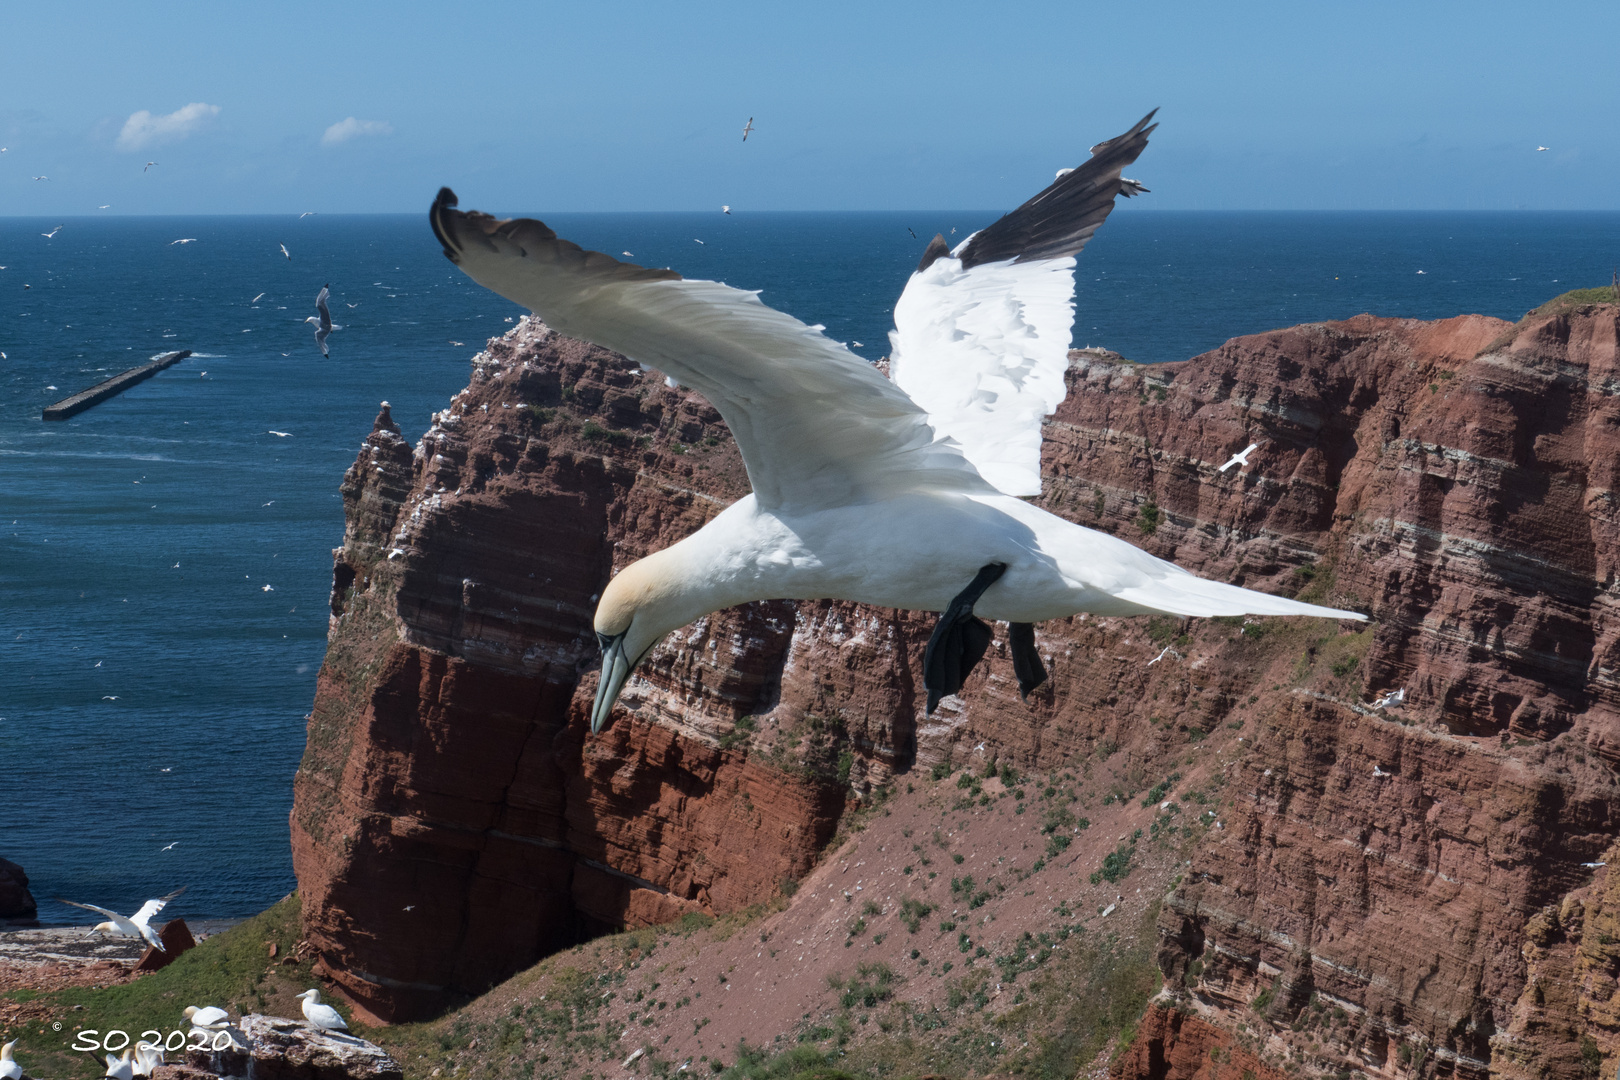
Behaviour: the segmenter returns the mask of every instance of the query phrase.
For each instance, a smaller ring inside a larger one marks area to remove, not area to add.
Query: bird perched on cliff
[[[19,1080],[23,1075],[23,1071],[19,1063],[15,1061],[13,1054],[16,1044],[15,1040],[0,1045],[0,1080]]]
[[[314,1027],[328,1031],[347,1031],[346,1023],[338,1012],[331,1006],[319,1003],[319,991],[313,988],[298,996],[302,1003],[302,1011],[307,1021]]]
[[[227,1011],[218,1007],[205,1007],[187,1006],[183,1012],[183,1020],[189,1022],[194,1029],[218,1030],[228,1023],[229,1015]]]
[[[1152,113],[1124,134],[1094,147],[1090,160],[954,248],[936,234],[895,306],[890,379],[815,328],[765,306],[756,293],[630,264],[562,240],[540,221],[457,211],[454,192],[441,188],[429,217],[446,255],[476,281],[538,313],[552,329],[617,351],[702,393],[724,417],[737,441],[754,489],[694,534],[623,569],[604,588],[593,620],[604,657],[590,724],[600,731],[634,667],[665,634],[718,609],[762,599],[841,599],[879,606],[942,612],[923,659],[928,710],[958,690],[994,637],[977,615],[1006,621],[1014,671],[1024,695],[1045,680],[1033,623],[1088,611],[1108,615],[1302,614],[1359,620],[1362,616],[1204,580],[1106,533],[1076,526],[1021,499],[1040,492],[1041,421],[1064,399],[1073,320],[1074,258],[1122,196],[1146,190],[1120,175],[1147,144]]]
[[[166,952],[166,948],[150,925],[150,921],[170,902],[187,890],[188,886],[182,887],[162,897],[147,900],[134,915],[126,917],[103,907],[55,898],[57,902],[97,912],[107,916],[109,920],[98,924],[92,928],[92,933],[101,933],[124,937],[139,937],[161,952]]]
[[[329,356],[329,349],[325,341],[331,332],[342,329],[342,327],[332,322],[329,309],[329,285],[324,284],[316,298],[317,315],[307,317],[303,322],[316,324],[314,334],[316,343],[320,348],[324,357]]]
[[[152,1076],[156,1068],[164,1064],[164,1055],[160,1046],[143,1041],[136,1044],[131,1065],[134,1076]]]

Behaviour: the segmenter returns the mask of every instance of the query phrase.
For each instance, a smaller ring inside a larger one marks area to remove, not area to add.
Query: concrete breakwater
[[[145,364],[127,370],[87,389],[63,399],[43,409],[43,420],[64,420],[118,394],[129,387],[190,356],[191,350],[180,350],[157,355]]]

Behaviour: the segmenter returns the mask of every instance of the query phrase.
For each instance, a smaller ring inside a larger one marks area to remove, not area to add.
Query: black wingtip
[[[921,258],[916,272],[920,273],[925,270],[938,259],[949,255],[950,249],[943,235],[936,233],[935,237],[931,240]]]
[[[442,185],[429,211],[430,224],[443,249],[445,256],[454,263],[458,262],[458,248],[453,243],[444,219],[447,211],[453,210],[458,204],[458,199],[453,190]]]

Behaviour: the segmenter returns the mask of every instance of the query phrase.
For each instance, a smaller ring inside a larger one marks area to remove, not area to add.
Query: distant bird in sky
[[[918,239],[914,231],[908,226],[907,229],[908,232],[913,239]]]
[[[101,668],[103,661],[98,660],[94,666],[97,668]]]
[[[1259,447],[1259,443],[1252,443],[1242,451],[1234,454],[1229,460],[1219,467],[1218,471],[1223,473],[1228,469],[1235,465],[1241,468],[1248,466],[1248,456]]]
[[[623,251],[620,253],[626,257],[633,258],[633,253],[627,251]]]
[[[1536,149],[1538,153],[1539,152],[1544,152],[1549,150],[1550,148],[1546,146],[1538,145]]]
[[[196,242],[196,238],[182,238],[175,241],[171,242],[170,246],[181,245],[188,244],[192,242]]]
[[[40,175],[38,176],[34,176],[31,178],[35,181],[48,181],[49,177],[45,175]]]
[[[722,210],[725,215],[730,215],[731,211],[731,207],[727,204],[722,206]]]
[[[114,695],[103,695],[102,700],[114,701],[118,700],[118,696]]]
[[[250,300],[250,304],[253,303],[257,303],[266,293],[262,292]]]
[[[0,1080],[19,1080],[24,1074],[20,1066],[13,1057],[13,1051],[16,1044],[15,1040],[0,1045]]]
[[[821,331],[764,305],[754,293],[583,252],[540,223],[457,211],[454,192],[441,188],[429,220],[448,257],[474,279],[536,312],[552,329],[630,356],[701,393],[720,413],[737,439],[753,490],[692,535],[623,568],[603,589],[593,620],[603,658],[589,724],[599,733],[636,666],[659,640],[711,611],[766,598],[825,598],[941,613],[923,659],[926,713],[959,690],[997,636],[984,619],[1005,621],[1013,671],[1025,696],[1047,679],[1033,624],[1079,613],[1182,615],[1294,614],[1363,621],[1365,617],[1203,579],[1109,534],[1074,524],[1022,500],[1041,491],[1041,419],[1062,403],[1073,327],[1074,258],[1127,191],[1119,173],[1147,146],[1151,113],[1073,172],[955,247],[935,237],[895,305],[890,379]]]
[[[290,261],[291,257],[289,252],[284,243],[279,245],[282,254]]]
[[[326,340],[330,333],[343,328],[332,322],[328,305],[329,297],[329,285],[324,284],[316,298],[317,316],[307,317],[304,322],[317,324],[313,335],[324,356],[330,356]]]
[[[704,246],[705,242],[699,239],[694,238],[694,242]]]
[[[1426,273],[1426,271],[1420,269],[1416,271],[1416,274],[1421,275],[1427,274]]]
[[[111,204],[104,204],[97,207],[97,209],[109,209]]]
[[[330,1006],[319,1003],[319,990],[313,988],[297,996],[302,1002],[302,1011],[307,1021],[314,1027],[328,1031],[347,1030],[347,1026],[340,1014]]]
[[[261,591],[267,592],[274,591],[273,586],[265,583]]]
[[[143,168],[143,173],[149,170],[151,166],[159,164],[159,163],[155,161],[148,161]]]
[[[42,234],[41,235],[47,238],[53,238],[60,230],[63,226],[59,224],[50,231]]]
[[[448,344],[459,347],[464,347],[464,343],[459,341],[453,340],[449,340]]]
[[[150,920],[163,910],[167,904],[186,891],[186,885],[160,898],[147,900],[134,915],[126,917],[103,907],[56,898],[56,902],[98,912],[107,916],[109,920],[98,924],[92,929],[92,933],[102,933],[125,937],[139,937],[160,951],[167,951],[150,924]]]
[[[299,215],[300,220],[305,217],[314,215],[318,212],[314,212],[304,212]]]
[[[347,308],[352,309],[356,308],[361,305],[358,303],[351,303],[345,302]]]
[[[743,132],[743,140],[745,143],[749,134],[754,130],[753,125],[753,119],[751,116],[745,125]]]
[[[274,430],[272,429],[267,431],[267,433],[280,437],[290,437],[290,433]]]
[[[160,851],[167,851],[172,850],[180,842],[178,841],[169,844],[161,848]]]

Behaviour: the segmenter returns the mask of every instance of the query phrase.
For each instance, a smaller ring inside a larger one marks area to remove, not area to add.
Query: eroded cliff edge
[[[696,528],[747,487],[720,418],[703,401],[620,359],[524,323],[476,359],[472,381],[413,452],[384,414],[343,484],[349,527],[335,566],[332,635],[296,788],[294,851],[308,929],[334,979],[383,1016],[420,1015],[450,992],[472,992],[596,928],[749,905],[806,872],[850,801],[896,772],[986,743],[1004,760],[1032,769],[1060,768],[1107,750],[1139,770],[1167,760],[1165,711],[1210,750],[1233,751],[1224,828],[1210,830],[1162,915],[1160,965],[1184,1004],[1219,1024],[1256,1001],[1274,1023],[1295,1024],[1313,996],[1353,1015],[1333,1052],[1372,1071],[1397,1069],[1410,1046],[1447,1070],[1581,1076],[1582,1036],[1611,1051],[1615,961],[1580,933],[1593,916],[1573,909],[1615,833],[1616,683],[1617,308],[1599,304],[1509,323],[1471,316],[1431,323],[1362,317],[1241,338],[1192,361],[1145,368],[1096,352],[1072,355],[1068,398],[1046,427],[1044,505],[1078,523],[1111,530],[1205,575],[1367,609],[1375,623],[1364,633],[1304,632],[1284,664],[1237,634],[1182,664],[1144,668],[1144,620],[1062,620],[1039,628],[1052,682],[1024,705],[999,654],[930,722],[921,717],[917,668],[928,620],[841,604],[760,604],[714,616],[659,647],[625,697],[638,716],[592,739],[583,733],[597,656],[589,621],[595,595],[612,570]],[[1525,1000],[1536,970],[1582,970],[1580,992]],[[1263,442],[1246,471],[1215,468],[1250,440]],[[1405,708],[1373,712],[1371,694],[1405,686]]]

